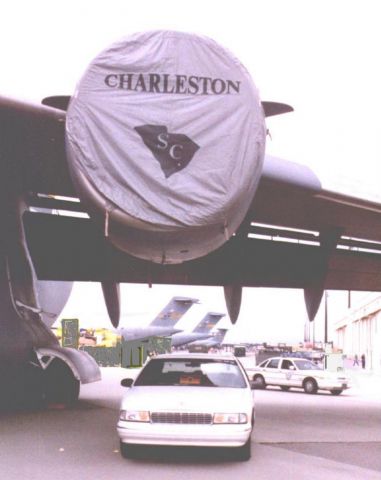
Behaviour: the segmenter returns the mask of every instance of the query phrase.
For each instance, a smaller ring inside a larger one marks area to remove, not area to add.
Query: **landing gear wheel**
[[[316,381],[312,378],[309,378],[305,380],[304,379],[303,386],[305,393],[312,394],[316,394],[317,390],[318,390]]]
[[[74,376],[68,365],[61,360],[56,358],[51,363],[45,372],[45,400],[47,404],[63,404],[67,406],[73,405],[78,400],[80,387],[80,382]]]

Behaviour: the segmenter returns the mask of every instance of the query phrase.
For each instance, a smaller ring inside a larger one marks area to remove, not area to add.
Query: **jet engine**
[[[154,31],[130,36],[112,45],[96,57],[85,72],[69,104],[66,125],[66,143],[72,177],[81,198],[93,218],[102,223],[105,234],[116,247],[137,257],[159,263],[178,263],[205,255],[219,247],[233,235],[243,220],[255,193],[260,178],[264,155],[266,131],[263,110],[257,90],[245,68],[232,54],[208,38],[172,31]]]

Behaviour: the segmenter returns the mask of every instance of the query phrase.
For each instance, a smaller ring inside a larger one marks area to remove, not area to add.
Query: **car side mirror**
[[[121,386],[126,387],[131,387],[131,384],[132,386],[134,380],[130,378],[125,378],[121,380]]]

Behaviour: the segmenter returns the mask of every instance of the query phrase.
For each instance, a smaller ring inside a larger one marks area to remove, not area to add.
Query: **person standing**
[[[354,355],[353,366],[359,366],[359,362],[358,355],[356,354]]]
[[[366,361],[365,355],[364,352],[361,356],[361,364],[363,369],[365,369]]]

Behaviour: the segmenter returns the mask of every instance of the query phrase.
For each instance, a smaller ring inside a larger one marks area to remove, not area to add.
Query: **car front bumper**
[[[244,445],[250,437],[252,428],[250,424],[225,425],[208,425],[158,424],[139,422],[129,422],[120,420],[117,425],[117,431],[120,439],[123,443],[134,444],[161,445],[193,446],[228,447],[238,447]]]
[[[320,379],[319,381],[318,379],[319,389],[328,390],[345,390],[349,388],[350,388],[349,379],[344,380],[324,379]]]

